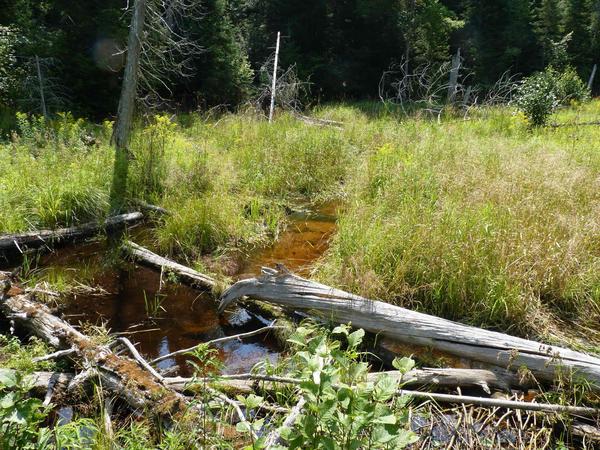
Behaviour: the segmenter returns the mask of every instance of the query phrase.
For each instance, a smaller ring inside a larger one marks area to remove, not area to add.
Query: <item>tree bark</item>
[[[113,136],[115,147],[115,158],[110,201],[112,213],[117,213],[122,210],[126,193],[129,161],[130,157],[128,149],[135,108],[135,103],[139,74],[142,40],[146,11],[146,0],[135,0],[134,9],[131,22],[128,40],[126,64],[119,103],[117,119]]]
[[[503,367],[515,372],[525,366],[539,379],[546,381],[554,381],[558,371],[587,379],[595,389],[600,389],[600,359],[583,353],[461,324],[378,301],[371,300],[293,275],[288,272],[264,269],[261,277],[238,281],[221,296],[220,311],[243,296],[247,296],[294,308],[311,310],[330,320],[341,323],[348,323],[374,333],[378,333],[401,342],[428,347],[453,355]]]

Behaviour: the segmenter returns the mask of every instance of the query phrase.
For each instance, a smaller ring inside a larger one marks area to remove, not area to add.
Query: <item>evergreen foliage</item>
[[[253,86],[259,85],[258,70],[272,53],[277,31],[282,31],[281,67],[295,65],[300,79],[310,81],[313,101],[376,98],[378,82],[383,71],[393,64],[408,60],[410,69],[424,63],[437,64],[448,61],[460,47],[464,66],[474,71],[471,83],[484,88],[493,84],[506,71],[526,77],[550,64],[562,71],[569,63],[586,81],[600,54],[600,0],[503,0],[491,2],[482,0],[356,0],[352,1],[310,0],[299,2],[280,0],[201,0],[202,14],[179,25],[202,46],[205,51],[193,59],[195,74],[190,77],[170,77],[167,81],[171,103],[187,109],[225,104],[233,108],[253,97]],[[103,118],[115,114],[122,73],[123,53],[128,27],[125,1],[119,0],[75,2],[64,0],[5,0],[0,10],[0,25],[3,31],[0,40],[1,63],[0,100],[3,106],[34,113],[30,105],[23,103],[25,79],[33,76],[31,62],[35,56],[53,62],[46,76],[59,80],[67,101],[61,109],[71,109],[75,114]]]

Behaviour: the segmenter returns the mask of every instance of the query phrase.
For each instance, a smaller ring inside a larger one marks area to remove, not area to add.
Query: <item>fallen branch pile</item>
[[[11,283],[4,278],[0,282],[0,310],[6,317],[15,322],[57,349],[73,349],[77,358],[84,367],[84,371],[69,381],[70,386],[79,385],[93,377],[99,377],[103,386],[125,401],[135,411],[150,411],[162,420],[169,420],[174,416],[180,415],[190,409],[189,401],[171,389],[131,359],[116,355],[108,346],[99,345],[63,320],[54,316],[46,306],[35,301],[29,293],[12,296],[7,294]]]

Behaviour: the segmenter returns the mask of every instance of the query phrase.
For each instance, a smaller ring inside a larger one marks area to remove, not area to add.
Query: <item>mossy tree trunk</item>
[[[135,0],[134,10],[131,22],[128,42],[126,63],[116,123],[113,135],[113,140],[115,147],[115,158],[113,174],[113,179],[110,197],[111,213],[116,214],[122,210],[126,195],[129,160],[130,159],[129,144],[135,107],[135,103],[139,74],[142,37],[146,13],[146,0]]]

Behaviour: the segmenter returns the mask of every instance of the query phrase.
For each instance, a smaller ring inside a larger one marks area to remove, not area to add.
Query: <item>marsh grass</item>
[[[316,274],[325,281],[370,296],[454,319],[525,335],[538,335],[561,341],[574,333],[589,338],[586,345],[600,342],[588,329],[596,330],[600,311],[600,127],[578,126],[529,130],[523,118],[508,108],[489,108],[473,111],[468,120],[450,111],[440,123],[417,111],[407,116],[397,109],[374,103],[320,106],[312,114],[344,122],[343,129],[311,127],[284,113],[271,125],[248,112],[207,117],[191,114],[178,121],[159,115],[137,126],[133,135],[129,196],[161,205],[172,212],[153,229],[152,237],[160,250],[197,265],[201,256],[268,245],[286,224],[286,208],[298,202],[343,198],[345,205],[339,220],[339,231]],[[20,136],[0,146],[0,232],[9,232],[79,223],[106,215],[113,154],[109,144],[110,122],[95,128],[66,114],[53,122],[19,115]],[[583,122],[597,119],[600,101],[563,108],[552,117],[552,122]]]
[[[446,317],[524,335],[562,336],[569,331],[557,329],[555,318],[596,325],[600,314],[600,127],[588,127],[528,130],[507,110],[492,110],[468,121],[456,120],[438,124],[423,120],[411,120],[401,126],[382,118],[377,138],[348,181],[348,205],[339,221],[338,232],[318,274],[321,278],[359,293]],[[577,116],[591,118],[600,110],[598,101],[577,109]],[[574,114],[571,109],[556,120],[570,120]]]
[[[56,122],[46,122],[42,119],[18,115],[20,136],[14,135],[11,142],[0,146],[0,232],[14,232],[71,225],[106,216],[108,201],[108,188],[110,184],[110,166],[113,154],[107,145],[89,146],[85,142],[88,131],[83,122],[66,114],[59,117]]]

